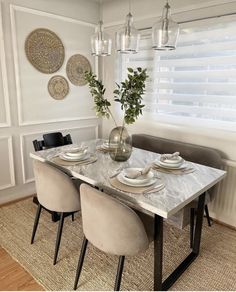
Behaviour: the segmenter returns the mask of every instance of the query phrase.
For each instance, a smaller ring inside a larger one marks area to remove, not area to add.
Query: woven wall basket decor
[[[84,75],[86,71],[90,72],[91,71],[91,67],[90,63],[88,59],[82,55],[78,54],[74,54],[76,55],[71,56],[68,61],[66,67],[66,69],[67,75],[71,83],[77,86],[83,86],[87,84],[87,82],[84,78]]]
[[[57,100],[61,100],[65,98],[69,92],[69,86],[68,82],[63,76],[57,75],[51,78],[48,83],[48,91],[51,96],[52,97]]]
[[[52,31],[48,29],[42,28],[38,28],[31,32],[26,39],[25,44],[25,51],[27,58],[32,65],[39,71],[43,73],[49,74],[58,71],[61,67],[64,61],[65,56],[65,52],[63,44],[60,38]]]

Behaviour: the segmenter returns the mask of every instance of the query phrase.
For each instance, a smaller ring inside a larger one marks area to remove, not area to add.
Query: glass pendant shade
[[[170,5],[167,3],[164,8],[162,16],[158,22],[153,25],[152,31],[152,35],[153,49],[158,50],[172,50],[176,49],[176,45],[179,33],[179,27],[178,23],[174,22],[171,17],[170,9]]]
[[[97,56],[107,56],[111,55],[112,43],[112,41],[108,34],[105,33],[103,29],[103,22],[101,21],[99,21],[98,25],[96,28],[95,34],[91,37],[91,41],[92,55]]]
[[[139,48],[139,44],[140,36],[139,32],[134,26],[133,21],[133,17],[131,13],[129,13],[126,17],[126,22],[125,26],[120,29],[116,34],[116,43],[117,51],[121,53],[137,53]]]

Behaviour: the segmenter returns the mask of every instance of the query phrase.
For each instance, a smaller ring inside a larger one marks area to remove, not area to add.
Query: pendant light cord
[[[131,0],[129,0],[129,13],[131,13]]]
[[[102,21],[102,13],[101,4],[101,0],[99,0],[99,21]]]

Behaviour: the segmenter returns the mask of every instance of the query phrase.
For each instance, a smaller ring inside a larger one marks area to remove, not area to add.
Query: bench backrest
[[[181,156],[186,160],[189,161],[220,169],[223,164],[222,159],[220,154],[217,150],[210,148],[196,145],[163,138],[158,137],[144,134],[133,134],[132,137],[132,141],[133,147],[139,148],[150,151],[162,154],[167,153],[171,153],[179,151]]]

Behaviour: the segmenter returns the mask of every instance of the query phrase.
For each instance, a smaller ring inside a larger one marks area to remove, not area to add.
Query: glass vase
[[[128,132],[126,128],[121,126],[113,129],[110,134],[109,139],[109,146],[111,150],[109,153],[111,158],[115,161],[125,161],[129,159],[131,155],[132,151],[132,139]]]

